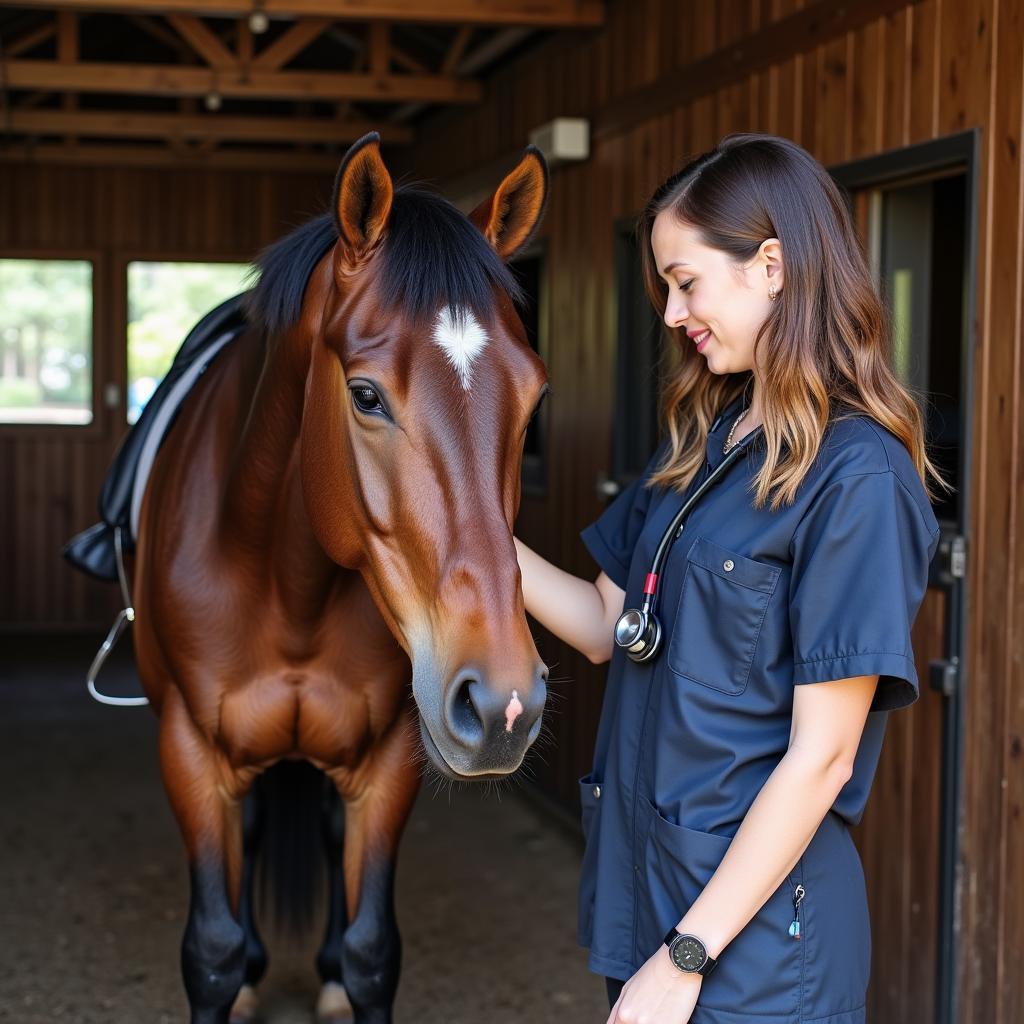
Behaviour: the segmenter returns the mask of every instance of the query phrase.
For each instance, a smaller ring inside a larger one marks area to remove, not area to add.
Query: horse
[[[380,154],[380,136],[372,132],[351,146],[338,168],[330,209],[264,250],[248,303],[246,332],[219,355],[188,394],[153,463],[141,506],[133,563],[135,655],[144,691],[158,716],[160,773],[187,852],[190,880],[189,911],[182,944],[182,972],[193,1024],[251,1021],[267,956],[254,922],[252,862],[264,813],[243,813],[245,795],[294,760],[331,787],[337,806],[318,803],[328,844],[328,923],[317,961],[321,1021],[390,1022],[399,973],[400,943],[393,904],[396,851],[425,767],[451,780],[497,779],[517,771],[541,727],[548,675],[527,624],[512,530],[520,499],[520,471],[525,431],[548,386],[545,365],[529,345],[516,309],[517,285],[507,261],[531,238],[546,208],[549,181],[543,156],[533,147],[469,217],[423,186],[394,184]],[[301,800],[278,787],[267,786],[265,799]],[[302,889],[311,873],[303,868],[283,883]]]

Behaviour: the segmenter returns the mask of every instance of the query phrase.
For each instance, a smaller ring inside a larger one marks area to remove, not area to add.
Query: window
[[[247,289],[252,265],[241,263],[201,263],[136,261],[128,264],[128,316],[127,337],[128,389],[127,416],[129,424],[136,422],[143,408],[169,368],[176,353],[191,329],[204,315],[221,302]]]
[[[92,263],[82,260],[34,259],[0,259],[0,423],[85,425],[92,421],[92,328],[93,322]]]

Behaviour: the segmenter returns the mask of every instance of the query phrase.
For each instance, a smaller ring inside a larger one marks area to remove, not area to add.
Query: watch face
[[[704,946],[697,938],[690,936],[682,936],[672,945],[672,958],[675,964],[680,970],[688,972],[698,972],[708,957]]]

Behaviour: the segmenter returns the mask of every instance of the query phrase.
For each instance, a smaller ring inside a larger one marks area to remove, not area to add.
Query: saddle
[[[100,580],[118,581],[115,531],[120,529],[123,550],[133,550],[137,536],[139,514],[147,480],[158,450],[182,403],[198,379],[221,350],[248,326],[243,307],[248,293],[242,293],[225,301],[207,313],[189,332],[175,356],[171,367],[145,406],[138,420],[123,438],[104,480],[99,499],[100,522],[73,537],[63,548],[63,555],[71,565]]]

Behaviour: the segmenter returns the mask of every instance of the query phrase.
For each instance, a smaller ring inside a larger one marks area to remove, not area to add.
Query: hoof
[[[229,1024],[254,1024],[257,1018],[258,1001],[255,989],[249,985],[243,985],[237,996],[230,1013]]]
[[[354,1017],[352,1008],[343,986],[334,982],[327,982],[322,986],[316,1009],[316,1018],[317,1024],[345,1024],[352,1021]]]

